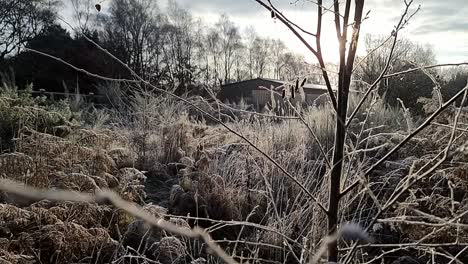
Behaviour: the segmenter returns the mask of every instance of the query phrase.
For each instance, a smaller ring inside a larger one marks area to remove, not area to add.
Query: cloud
[[[451,20],[445,21],[442,23],[439,21],[428,20],[423,25],[419,25],[417,29],[412,32],[417,35],[430,34],[444,32],[460,32],[466,35],[466,32],[468,28],[468,21]]]
[[[194,0],[178,0],[177,2],[183,7],[196,12],[209,12],[226,13],[232,15],[249,15],[260,12],[263,8],[254,0]],[[272,2],[275,7],[282,11],[295,10],[302,10],[305,8],[312,8],[316,5],[311,2],[302,0],[297,1],[293,0],[273,0]]]
[[[421,10],[417,17],[413,33],[417,35],[436,33],[455,32],[459,32],[465,35],[468,28],[468,22],[465,18],[465,15],[468,11],[465,0],[438,1],[434,0],[428,0],[422,5]]]
[[[421,4],[421,9],[411,21],[407,28],[403,32],[404,36],[414,41],[424,44],[428,43],[433,45],[440,61],[447,61],[456,58],[468,58],[468,48],[459,46],[468,42],[468,20],[464,19],[468,11],[467,0],[414,0],[411,11],[413,11]],[[187,9],[197,16],[211,23],[215,22],[219,16],[224,13],[228,14],[232,20],[243,28],[252,25],[260,35],[271,37],[279,37],[292,49],[305,54],[309,54],[287,29],[277,21],[275,24],[268,14],[255,0],[176,0],[182,7]],[[388,35],[398,21],[405,7],[403,0],[366,0],[365,12],[371,11],[369,20],[366,21],[362,28],[362,35],[367,34]],[[316,5],[308,0],[272,0],[273,4],[289,18],[309,31],[315,31],[315,23]],[[324,37],[330,45],[334,40],[334,22],[332,13],[328,13],[324,19]],[[325,5],[331,6],[333,0],[324,0]],[[330,48],[329,54],[333,54],[335,48]]]

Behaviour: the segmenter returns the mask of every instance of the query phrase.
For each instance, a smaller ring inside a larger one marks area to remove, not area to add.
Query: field
[[[0,263],[83,263],[238,264],[249,263],[282,264],[373,264],[468,263],[468,73],[466,24],[460,23],[464,5],[460,1],[408,0],[301,1],[259,0],[240,1],[130,0],[0,0]]]
[[[0,260],[4,263],[152,263],[221,262],[220,258],[210,250],[204,240],[188,238],[179,232],[198,225],[229,255],[241,262],[290,263],[303,262],[317,253],[326,236],[326,216],[309,196],[313,195],[319,203],[326,205],[329,173],[322,151],[329,153],[333,145],[333,110],[326,106],[310,108],[303,115],[303,120],[275,118],[243,113],[232,115],[224,125],[237,132],[242,138],[228,131],[222,126],[208,122],[183,102],[164,96],[134,95],[126,113],[115,110],[88,108],[76,113],[71,110],[73,100],[54,102],[24,94],[18,96],[15,88],[4,84],[0,93],[0,110],[3,153],[0,157],[1,177],[39,188],[58,189],[97,195],[108,188],[127,201],[138,204],[146,213],[181,228],[175,233],[151,226],[122,208],[97,201],[63,201],[59,199],[25,198],[4,191],[1,196],[0,215]],[[346,255],[353,239],[364,239],[350,263],[373,263],[382,259],[387,263],[441,263],[458,254],[458,263],[466,262],[463,251],[468,242],[467,193],[468,184],[465,146],[467,114],[455,107],[449,108],[418,135],[408,142],[367,177],[360,176],[408,135],[409,123],[417,127],[421,121],[410,120],[403,110],[386,106],[379,99],[368,103],[356,122],[351,125],[347,145],[344,176],[346,185],[359,179],[361,186],[347,194],[341,203],[340,220],[344,225],[345,233],[340,247]]]

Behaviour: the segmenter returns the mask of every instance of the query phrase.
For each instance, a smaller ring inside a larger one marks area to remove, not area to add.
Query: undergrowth
[[[224,129],[193,113],[188,106],[167,97],[146,94],[134,95],[123,112],[94,112],[98,125],[85,124],[78,118],[74,120],[66,101],[51,104],[42,98],[33,98],[4,86],[0,91],[0,115],[3,152],[0,156],[0,176],[38,187],[58,188],[91,193],[101,189],[112,189],[128,200],[138,203],[155,216],[165,218],[185,228],[196,225],[204,227],[230,255],[241,262],[292,263],[303,262],[315,252],[325,234],[326,216],[303,190],[268,160],[247,144]],[[0,208],[0,259],[15,263],[38,258],[42,263],[69,261],[84,263],[151,263],[156,260],[165,263],[218,263],[219,259],[212,257],[201,242],[172,235],[154,228],[110,206],[67,202],[29,201],[2,192]],[[454,147],[455,154],[441,168],[408,189],[408,193],[369,230],[375,243],[406,244],[419,241],[467,243],[466,218],[459,218],[459,225],[447,225],[443,232],[431,233],[431,229],[421,229],[420,223],[428,220],[434,224],[467,211],[466,147]],[[275,160],[323,204],[326,200],[330,152],[333,146],[334,112],[326,103],[305,110],[302,114],[303,121],[314,130],[326,157],[302,120],[274,118],[245,113],[225,123],[237,131]],[[392,191],[404,184],[412,173],[431,161],[449,139],[454,108],[436,121],[440,124],[430,127],[371,175],[364,190],[352,192],[345,197],[340,214],[341,222],[353,222],[365,226],[379,210],[369,191],[383,202],[391,196]],[[351,125],[347,145],[344,186],[357,180],[366,168],[399,143],[419,123],[401,109],[385,106],[378,97],[367,103]],[[430,252],[412,245],[383,255],[386,263],[407,256],[422,263],[430,258]],[[361,251],[355,263],[367,262],[382,253],[377,250]],[[460,131],[455,146],[460,146],[466,137]],[[455,245],[443,249],[454,254],[460,248]],[[208,111],[219,107],[200,101]],[[353,109],[358,102],[352,97],[349,108]]]

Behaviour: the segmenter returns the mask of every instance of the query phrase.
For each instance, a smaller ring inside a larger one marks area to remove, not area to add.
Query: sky
[[[420,5],[421,9],[410,21],[408,25],[402,32],[402,36],[422,45],[430,45],[435,52],[439,63],[468,62],[468,20],[465,16],[468,12],[468,0],[414,0],[412,6],[412,12]],[[271,19],[270,13],[253,0],[177,0],[180,6],[190,11],[194,16],[203,18],[207,23],[215,23],[223,12],[228,14],[235,23],[244,29],[252,25],[260,36],[278,38],[284,41],[291,50],[304,55],[307,61],[314,62],[313,56],[295,36],[279,21]],[[369,34],[388,36],[396,25],[405,7],[403,0],[366,0],[365,13],[370,10],[369,17],[362,25],[362,35]],[[272,0],[273,4],[291,20],[305,29],[315,32],[316,14],[316,6],[312,0]],[[335,62],[338,60],[336,38],[334,27],[333,13],[329,12],[324,18],[323,41],[324,56],[327,61]],[[333,0],[324,0],[328,7],[332,4]],[[362,41],[358,52],[364,53]],[[308,39],[315,44],[315,39]]]
[[[420,9],[401,32],[400,37],[407,38],[422,45],[430,45],[436,54],[439,63],[449,63],[468,62],[468,20],[465,16],[468,12],[468,0],[413,0],[410,12],[414,12],[420,5]],[[188,10],[196,17],[202,18],[207,24],[214,24],[223,13],[227,14],[243,31],[252,26],[260,36],[282,39],[288,48],[297,53],[304,55],[306,61],[315,63],[315,58],[307,48],[279,21],[272,20],[270,13],[253,0],[175,0],[181,7]],[[404,10],[404,0],[366,0],[364,13],[370,11],[369,18],[362,24],[361,41],[366,33],[381,36],[389,36]],[[316,6],[313,0],[271,0],[273,4],[291,20],[308,31],[314,32],[316,27]],[[324,16],[323,22],[322,45],[325,61],[336,63],[338,59],[338,49],[334,27],[334,18],[333,13],[329,12]],[[362,40],[357,51],[359,55],[366,54]],[[167,0],[153,0],[158,2],[159,6],[164,10]],[[66,8],[63,16],[72,18],[71,8]],[[106,8],[111,0],[96,0],[96,2],[103,2],[103,8]],[[331,6],[334,0],[324,0],[325,6]],[[305,36],[310,43],[315,43],[315,39]]]

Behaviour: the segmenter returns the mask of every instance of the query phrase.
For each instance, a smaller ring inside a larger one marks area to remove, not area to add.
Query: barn
[[[221,101],[229,104],[238,103],[242,100],[247,104],[253,106],[253,108],[259,111],[263,110],[266,105],[270,105],[272,101],[272,94],[270,90],[272,87],[275,92],[273,94],[276,102],[281,102],[283,89],[288,86],[286,82],[278,80],[263,78],[258,78],[222,85],[218,97]],[[319,96],[327,93],[326,86],[313,84],[305,84],[303,87],[305,100],[302,99],[300,94],[297,94],[294,99],[296,101],[301,101],[311,106]],[[289,87],[285,89],[289,92]]]

